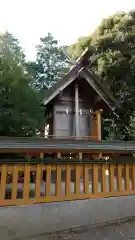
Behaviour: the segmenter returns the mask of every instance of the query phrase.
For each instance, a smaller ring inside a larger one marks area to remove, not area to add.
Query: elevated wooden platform
[[[50,152],[56,152],[60,151],[71,152],[69,151],[76,152],[81,152],[79,151],[86,152],[92,152],[96,153],[103,152],[110,153],[114,152],[127,153],[134,153],[135,151],[135,141],[108,141],[90,140],[86,137],[87,138],[78,138],[74,139],[58,138],[9,138],[3,137],[5,138],[0,138],[0,152],[23,152],[27,151]]]

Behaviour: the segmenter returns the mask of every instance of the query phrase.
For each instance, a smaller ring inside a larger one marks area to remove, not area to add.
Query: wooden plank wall
[[[67,164],[31,164],[25,163],[20,165],[18,164],[0,164],[0,206],[17,205],[22,205],[26,204],[39,203],[59,201],[70,200],[99,198],[106,197],[119,196],[130,195],[135,194],[135,164]]]

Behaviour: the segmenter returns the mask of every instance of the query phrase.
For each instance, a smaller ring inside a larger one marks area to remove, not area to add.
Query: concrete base
[[[0,209],[0,231],[1,239],[4,240],[25,238],[29,236],[37,236],[48,232],[59,231],[67,229],[99,223],[103,223],[105,222],[127,217],[131,217],[135,216],[135,195],[131,196],[120,197],[96,199],[84,200],[70,201],[58,203],[53,203],[37,204],[28,206],[2,207]]]

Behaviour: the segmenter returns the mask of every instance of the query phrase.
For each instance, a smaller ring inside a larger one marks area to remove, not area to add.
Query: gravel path
[[[110,225],[98,226],[94,227],[80,228],[73,230],[69,230],[64,232],[58,233],[36,237],[29,238],[28,240],[126,240],[130,239],[131,240],[135,240],[135,218],[133,221],[132,219],[122,223],[114,223]]]

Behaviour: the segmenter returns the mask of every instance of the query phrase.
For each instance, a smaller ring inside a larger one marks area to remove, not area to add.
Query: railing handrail
[[[41,203],[61,201],[84,199],[99,198],[121,196],[135,195],[135,164],[133,163],[122,164],[122,163],[117,164],[111,163],[104,164],[104,163],[97,164],[97,162],[92,163],[94,164],[89,163],[85,164],[80,164],[82,163],[72,165],[72,163],[64,164],[56,163],[52,164],[48,163],[38,164],[32,165],[32,163],[17,164],[17,163],[12,164],[8,163],[0,163],[0,172],[1,178],[0,191],[1,195],[0,200],[0,206],[19,205],[25,205],[36,203]]]
[[[80,160],[79,158],[77,159],[71,158],[52,158],[46,157],[43,159],[38,158],[33,158],[31,157],[30,159],[24,158],[1,158],[0,160],[0,164],[61,164],[81,164],[79,163],[84,164],[134,164],[135,162],[135,158],[133,157],[122,158],[110,159],[106,160],[105,158],[99,159],[92,159],[84,158]]]

